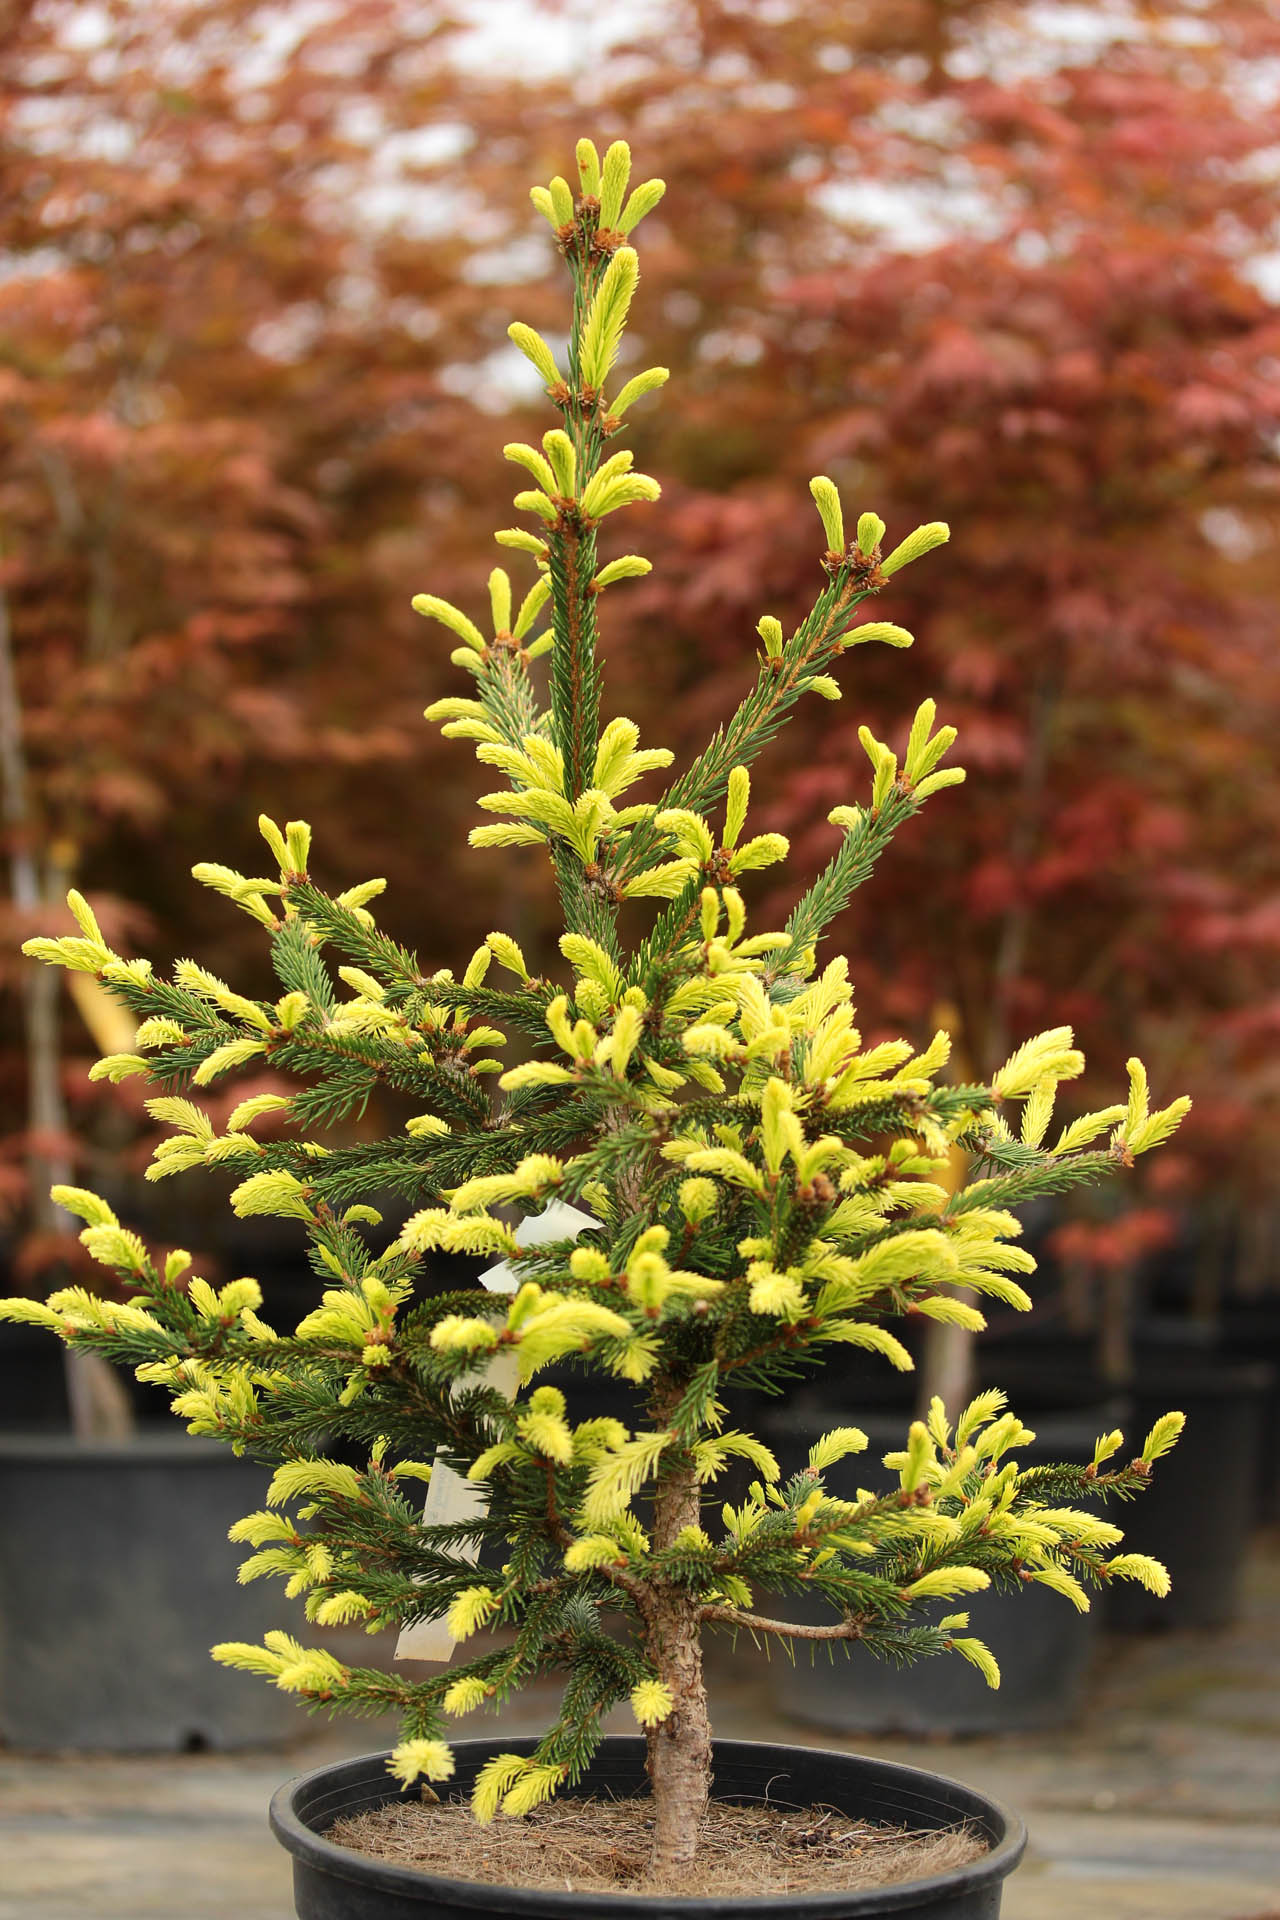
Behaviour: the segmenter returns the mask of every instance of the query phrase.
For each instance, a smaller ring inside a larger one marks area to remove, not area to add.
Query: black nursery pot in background
[[[775,1702],[779,1710],[806,1723],[840,1731],[921,1734],[971,1734],[1019,1731],[1062,1724],[1076,1713],[1097,1636],[1097,1611],[1081,1614],[1062,1596],[1032,1584],[1017,1592],[983,1591],[936,1607],[937,1616],[962,1608],[970,1614],[970,1632],[987,1644],[1001,1667],[1002,1685],[991,1690],[976,1669],[956,1654],[920,1660],[903,1669],[859,1647],[796,1642],[794,1661],[775,1658]],[[1010,1395],[1013,1406],[1036,1429],[1036,1442],[1017,1451],[1023,1467],[1060,1461],[1083,1465],[1091,1461],[1097,1436],[1117,1424],[1114,1405],[1071,1413],[1036,1414],[1025,1396]],[[827,1486],[841,1497],[852,1497],[858,1485],[881,1488],[895,1482],[881,1463],[882,1454],[903,1447],[911,1415],[862,1417],[850,1410],[845,1419],[868,1433],[869,1448],[826,1471]],[[765,1433],[786,1478],[806,1465],[809,1445],[838,1421],[826,1413],[820,1420],[783,1408]],[[791,1619],[816,1624],[835,1620],[831,1608],[818,1600],[787,1594],[761,1610],[782,1610]]]
[[[18,1324],[0,1323],[0,1432],[45,1433],[66,1433],[70,1421],[64,1352],[44,1329]]]
[[[1266,1520],[1280,1520],[1280,1297],[1274,1296],[1254,1301],[1228,1302],[1220,1315],[1220,1349],[1224,1359],[1266,1364],[1271,1377],[1262,1401],[1260,1424],[1260,1454],[1257,1481],[1260,1515]]]
[[[1124,1631],[1226,1627],[1239,1616],[1245,1556],[1256,1511],[1264,1417],[1274,1378],[1270,1367],[1198,1355],[1145,1355],[1140,1351],[1134,1394],[1134,1431],[1143,1435],[1160,1415],[1174,1407],[1187,1413],[1187,1423],[1176,1447],[1160,1461],[1149,1488],[1117,1516],[1125,1531],[1125,1549],[1154,1555],[1168,1567],[1173,1589],[1163,1601],[1132,1582],[1118,1583],[1107,1593],[1106,1624]]]
[[[299,1920],[498,1920],[499,1916],[526,1916],[528,1920],[771,1920],[876,1920],[876,1916],[911,1916],[911,1920],[997,1920],[1003,1884],[1022,1856],[1026,1835],[1019,1817],[973,1789],[920,1770],[841,1753],[750,1742],[715,1742],[713,1796],[730,1801],[832,1806],[845,1815],[898,1826],[936,1830],[967,1822],[986,1837],[990,1851],[968,1864],[931,1877],[868,1890],[755,1898],[698,1898],[524,1889],[468,1882],[464,1857],[456,1880],[380,1862],[326,1840],[325,1831],[341,1816],[375,1808],[401,1796],[386,1768],[388,1754],[374,1754],[316,1770],[280,1788],[271,1805],[272,1831],[294,1857],[294,1896]],[[603,1740],[579,1787],[581,1794],[618,1798],[647,1791],[643,1739],[614,1737]],[[460,1741],[453,1746],[458,1770],[450,1790],[468,1791],[481,1767],[500,1752],[533,1753],[536,1739]]]
[[[1102,1609],[1106,1625],[1123,1631],[1222,1628],[1238,1618],[1246,1557],[1268,1467],[1266,1449],[1276,1444],[1267,1420],[1275,1405],[1276,1377],[1271,1366],[1226,1355],[1214,1343],[1212,1328],[1181,1320],[1146,1319],[1137,1323],[1132,1343],[1132,1372],[1124,1414],[1110,1422],[1124,1430],[1130,1457],[1157,1419],[1170,1410],[1183,1410],[1188,1421],[1176,1447],[1162,1459],[1142,1497],[1108,1511],[1125,1533],[1125,1549],[1154,1556],[1169,1568],[1173,1589],[1163,1600],[1130,1581],[1108,1587]],[[1093,1364],[1091,1341],[1050,1330],[981,1342],[978,1361],[983,1381],[1008,1387],[1011,1404],[1036,1427],[1037,1395],[1052,1392],[1059,1399],[1101,1399],[1106,1392]]]
[[[234,1576],[245,1551],[226,1540],[228,1526],[263,1502],[268,1476],[224,1446],[174,1433],[142,1433],[118,1442],[81,1442],[64,1435],[0,1435],[0,1739],[19,1748],[130,1751],[236,1748],[290,1737],[302,1723],[297,1703],[254,1677],[218,1666],[208,1657],[211,1644],[226,1639],[257,1640],[280,1620],[279,1594],[267,1581],[239,1587]]]

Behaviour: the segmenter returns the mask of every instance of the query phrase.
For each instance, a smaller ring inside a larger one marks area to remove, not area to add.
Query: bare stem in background
[[[1042,827],[1042,808],[1049,766],[1053,723],[1062,686],[1056,669],[1046,668],[1040,675],[1033,692],[1026,754],[1014,812],[1014,823],[1008,853],[1020,889],[1002,921],[993,970],[989,1020],[986,1035],[986,1068],[993,1072],[1010,1052],[1013,995],[1024,968],[1032,913],[1025,886],[1026,871]]]
[[[28,1160],[32,1218],[37,1230],[49,1234],[74,1232],[74,1221],[49,1197],[52,1185],[70,1182],[73,1170],[65,1147],[70,1130],[60,1077],[58,977],[47,967],[29,963],[22,974],[28,1086]],[[19,914],[30,914],[48,902],[30,840],[30,815],[20,699],[14,663],[8,597],[0,585],[0,807],[9,844],[11,897]],[[98,1355],[67,1349],[65,1357],[67,1388],[72,1430],[79,1438],[119,1438],[132,1430],[132,1417],[124,1388],[111,1366]]]
[[[918,1413],[924,1417],[935,1394],[949,1407],[964,1406],[972,1396],[975,1380],[975,1336],[965,1328],[938,1322],[926,1324],[918,1388]],[[945,1028],[953,1034],[953,1072],[962,1082],[972,1078],[972,1067],[965,1042],[963,1018],[957,1005],[943,1003],[933,1009],[932,1026]],[[959,1146],[951,1146],[946,1171],[937,1178],[950,1195],[960,1191],[968,1181],[971,1157]]]

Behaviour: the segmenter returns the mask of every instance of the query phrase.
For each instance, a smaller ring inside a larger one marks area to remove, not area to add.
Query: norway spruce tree
[[[1119,1432],[1101,1437],[1091,1466],[1018,1468],[1027,1432],[997,1391],[909,1426],[891,1492],[833,1498],[823,1474],[867,1442],[855,1425],[836,1428],[787,1482],[759,1438],[726,1424],[725,1390],[775,1387],[856,1347],[910,1368],[892,1322],[908,1313],[980,1328],[976,1295],[1028,1309],[1016,1205],[1108,1174],[1169,1137],[1189,1103],[1151,1110],[1142,1065],[1131,1061],[1128,1099],[1053,1128],[1055,1094],[1084,1064],[1065,1026],[1027,1039],[986,1085],[947,1084],[948,1037],[862,1046],[845,958],[822,956],[823,935],[902,823],[964,773],[943,763],[955,736],[923,701],[901,754],[862,729],[869,767],[833,815],[843,842],[778,930],[749,931],[744,886],[789,851],[781,835],[749,831],[750,769],[801,699],[840,697],[833,670],[856,645],[909,646],[910,634],[859,609],[948,537],[935,523],[883,551],[884,522],[864,510],[849,537],[832,481],[811,482],[824,536],[813,607],[793,633],[765,614],[750,688],[700,756],[654,801],[632,790],[674,758],[603,709],[598,603],[651,563],[597,553],[600,526],[660,490],[610,444],[665,370],[613,378],[639,268],[631,234],[664,191],[656,179],[628,191],[629,150],[579,144],[580,192],[560,177],[532,191],[571,276],[571,322],[562,363],[532,328],[511,326],[559,418],[540,444],[504,448],[528,483],[514,498],[524,524],[495,535],[529,567],[526,587],[491,573],[491,630],[430,593],[413,604],[451,632],[469,690],[427,710],[500,778],[470,841],[550,859],[563,912],[562,963],[546,978],[498,931],[454,975],[381,934],[370,908],[381,880],[330,890],[313,870],[309,827],[260,822],[275,870],[260,878],[201,864],[194,875],[261,923],[282,993],[258,1001],[185,959],[168,978],[109,949],[85,900],[69,895],[79,934],[28,942],[28,954],[97,976],[138,1020],[136,1051],[100,1061],[93,1078],[147,1077],[150,1114],[169,1127],[148,1178],[233,1166],[235,1214],[296,1219],[317,1277],[318,1305],[293,1329],[267,1326],[253,1278],[214,1288],[177,1252],[161,1265],[93,1192],[57,1188],[124,1300],[76,1288],[0,1307],[166,1385],[189,1428],[276,1466],[266,1506],[233,1529],[252,1550],[240,1577],[281,1576],[312,1622],[402,1630],[404,1649],[438,1656],[430,1678],[349,1665],[284,1630],[214,1653],[321,1707],[403,1715],[391,1769],[403,1783],[449,1779],[451,1721],[553,1671],[565,1678],[560,1712],[532,1756],[493,1759],[474,1788],[476,1818],[524,1813],[582,1774],[607,1710],[628,1700],[648,1740],[656,1873],[692,1858],[712,1768],[701,1646],[707,1631],[853,1643],[895,1659],[948,1653],[999,1681],[994,1658],[945,1604],[990,1585],[1044,1584],[1075,1606],[1116,1577],[1168,1586],[1156,1562],[1115,1551],[1121,1532],[1072,1502],[1138,1491],[1182,1424],[1170,1413],[1123,1466]],[[563,1393],[538,1374],[566,1358],[638,1394],[643,1417],[571,1420]],[[297,1090],[245,1099],[218,1132],[200,1103],[200,1089],[268,1064]],[[388,1139],[350,1145],[341,1124],[386,1088],[422,1109]],[[800,1627],[756,1611],[756,1590],[821,1594],[831,1621]],[[485,1257],[487,1284],[429,1294],[437,1250]],[[714,1484],[732,1460],[756,1475],[740,1506],[721,1506]],[[939,1177],[959,1146],[977,1175],[957,1192]],[[260,1141],[254,1123],[274,1109],[294,1135]]]

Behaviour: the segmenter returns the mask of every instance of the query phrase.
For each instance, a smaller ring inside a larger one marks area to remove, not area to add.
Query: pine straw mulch
[[[830,1808],[712,1802],[702,1828],[696,1865],[669,1883],[645,1877],[652,1829],[651,1802],[640,1797],[616,1800],[560,1799],[519,1818],[502,1818],[487,1826],[476,1825],[468,1803],[458,1798],[429,1804],[402,1799],[338,1820],[323,1837],[385,1863],[469,1881],[532,1889],[650,1895],[755,1897],[865,1889],[932,1875],[969,1863],[989,1851],[986,1839],[967,1825],[917,1831],[856,1821]]]

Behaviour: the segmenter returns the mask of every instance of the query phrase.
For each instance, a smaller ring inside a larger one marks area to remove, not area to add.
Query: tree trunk
[[[954,1418],[972,1397],[975,1384],[976,1362],[975,1336],[968,1329],[939,1322],[926,1323],[917,1389],[917,1414],[926,1418],[933,1396],[939,1397]],[[962,1082],[973,1079],[973,1069],[967,1053],[963,1018],[957,1005],[943,1001],[933,1006],[931,1025],[948,1030],[953,1038],[952,1066],[955,1077]],[[946,1171],[938,1177],[938,1182],[951,1196],[960,1191],[968,1180],[971,1162],[969,1154],[954,1144],[949,1151]]]
[[[1099,1336],[1099,1370],[1108,1387],[1126,1388],[1132,1385],[1134,1368],[1134,1266],[1130,1263],[1105,1267],[1102,1277]]]
[[[973,1396],[975,1380],[975,1335],[966,1328],[931,1321],[926,1327],[923,1340],[917,1399],[916,1418],[927,1417],[932,1399],[937,1395],[953,1418],[965,1407]]]
[[[33,1223],[42,1233],[70,1232],[72,1218],[50,1199],[50,1186],[69,1183],[73,1172],[65,1148],[69,1127],[61,1086],[57,975],[48,967],[28,962],[23,986],[28,1086],[28,1165]],[[30,825],[20,697],[17,684],[6,595],[0,587],[0,809],[9,838],[11,887],[14,906],[24,912],[48,904],[36,859],[29,842]],[[99,1354],[66,1350],[66,1380],[72,1431],[81,1438],[118,1438],[132,1430],[132,1416],[126,1392],[114,1369]]]
[[[693,1862],[711,1785],[711,1736],[702,1660],[700,1600],[683,1589],[673,1586],[653,1590],[645,1607],[646,1647],[659,1678],[669,1687],[675,1704],[669,1718],[648,1732],[648,1770],[656,1819],[649,1871],[655,1876],[671,1877]],[[670,1546],[684,1527],[699,1524],[700,1489],[690,1460],[660,1477],[655,1495],[654,1544],[659,1551]]]
[[[985,1044],[987,1074],[997,1070],[1011,1049],[1013,1000],[1022,975],[1032,927],[1032,904],[1027,893],[1027,872],[1042,831],[1044,803],[1051,758],[1053,728],[1061,693],[1061,672],[1055,665],[1046,665],[1033,689],[1028,724],[1027,750],[1014,809],[1008,849],[1010,864],[1016,877],[1017,896],[1005,913],[995,949]]]

